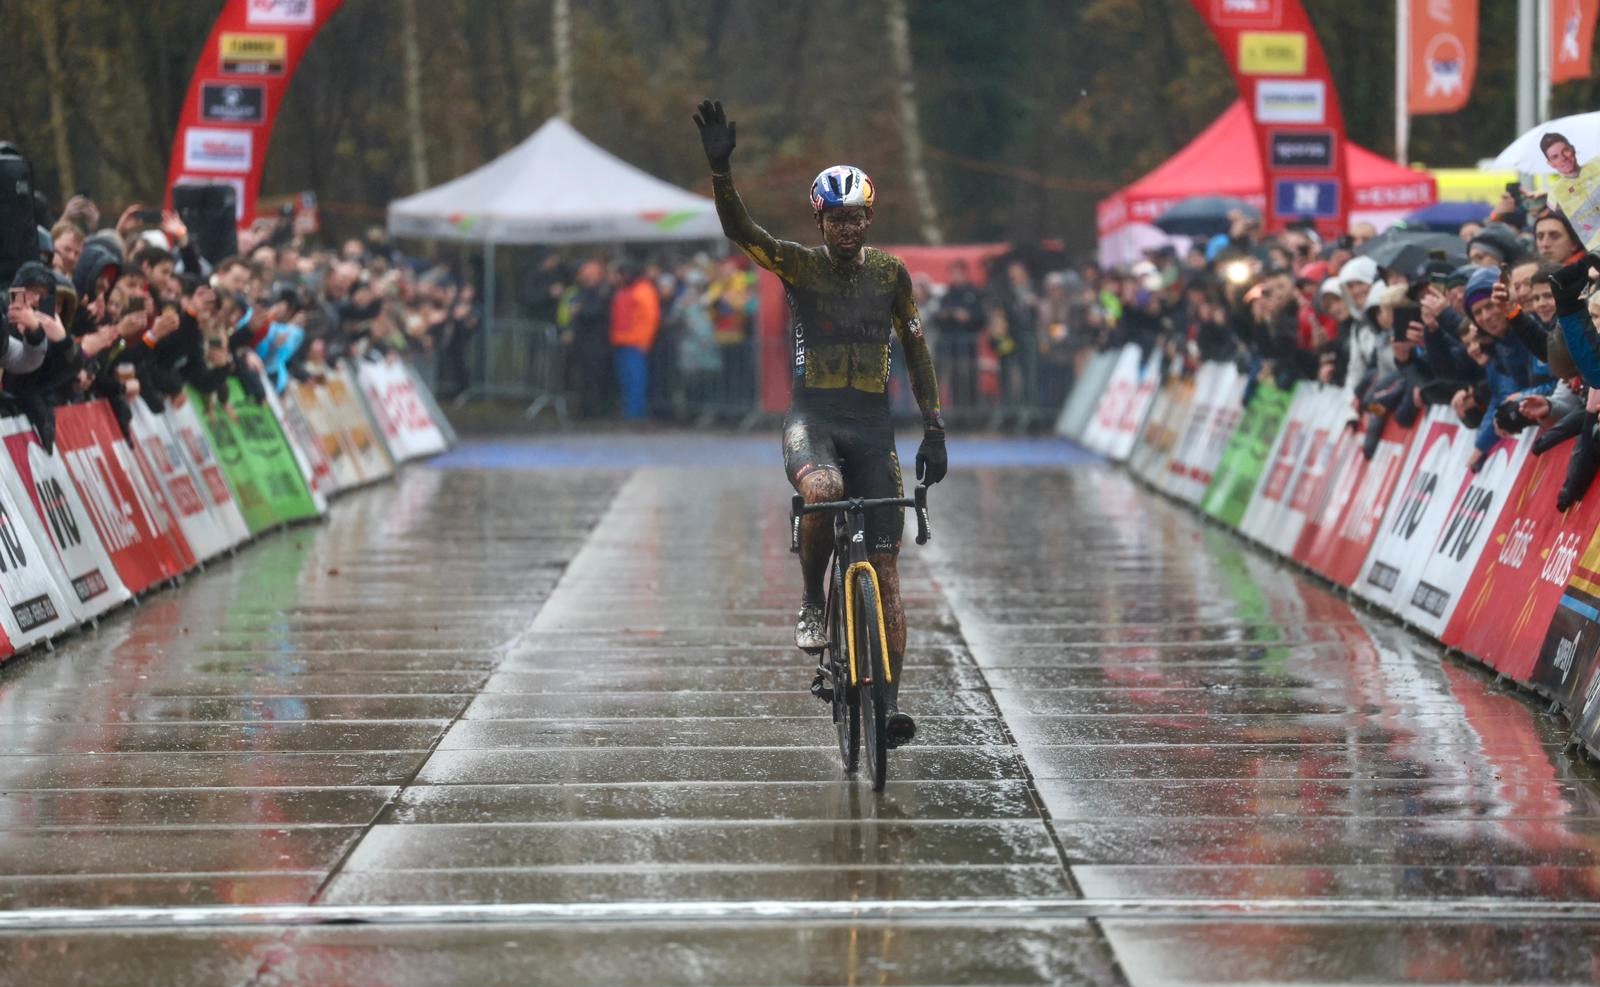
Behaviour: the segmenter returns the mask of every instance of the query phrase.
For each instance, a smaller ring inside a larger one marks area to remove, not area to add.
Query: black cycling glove
[[[938,483],[946,476],[948,465],[944,429],[930,426],[925,429],[924,436],[916,457],[915,464],[917,479],[929,485]]]
[[[730,159],[736,144],[736,125],[726,119],[722,103],[707,99],[701,102],[693,119],[699,130],[702,143],[711,170],[718,174],[727,174],[731,168]]]

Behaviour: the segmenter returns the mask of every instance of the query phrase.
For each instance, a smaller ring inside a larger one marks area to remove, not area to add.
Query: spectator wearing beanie
[[[1488,350],[1484,371],[1489,388],[1488,410],[1494,411],[1509,400],[1517,400],[1530,395],[1547,396],[1555,387],[1547,366],[1510,338],[1510,318],[1508,290],[1503,287],[1496,289],[1501,283],[1498,271],[1485,267],[1474,273],[1467,283],[1464,301],[1472,323],[1479,333],[1478,345]],[[1474,471],[1480,468],[1488,451],[1501,437],[1495,426],[1495,414],[1486,414],[1478,429],[1474,455],[1468,466]]]

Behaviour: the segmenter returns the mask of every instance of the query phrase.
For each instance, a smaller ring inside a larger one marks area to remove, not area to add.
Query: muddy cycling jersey
[[[938,390],[932,360],[919,320],[909,274],[898,257],[870,248],[863,248],[860,262],[838,262],[824,249],[776,239],[751,219],[727,174],[713,174],[716,206],[725,234],[757,264],[778,276],[786,286],[791,317],[792,359],[792,410],[814,420],[888,420],[891,329],[897,334],[906,357],[912,388],[925,422],[939,422]]]

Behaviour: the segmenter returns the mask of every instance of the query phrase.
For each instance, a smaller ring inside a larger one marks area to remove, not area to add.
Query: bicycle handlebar
[[[808,514],[845,512],[886,507],[913,508],[917,523],[916,544],[926,545],[931,539],[927,502],[927,486],[919,483],[914,489],[912,498],[883,498],[873,499],[855,498],[838,501],[806,504],[802,496],[796,494],[792,499],[791,526],[791,552],[798,553],[800,544],[799,530],[801,517]]]

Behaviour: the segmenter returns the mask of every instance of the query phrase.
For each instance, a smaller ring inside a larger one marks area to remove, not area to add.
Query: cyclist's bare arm
[[[933,361],[925,338],[913,293],[910,275],[902,262],[899,268],[895,297],[892,312],[893,323],[902,347],[913,392],[925,423],[940,421],[939,391]]]
[[[750,216],[734,185],[731,173],[713,173],[712,179],[716,209],[725,235],[757,264],[786,281],[793,281],[798,273],[798,261],[807,248],[798,244],[777,239],[756,223]]]

